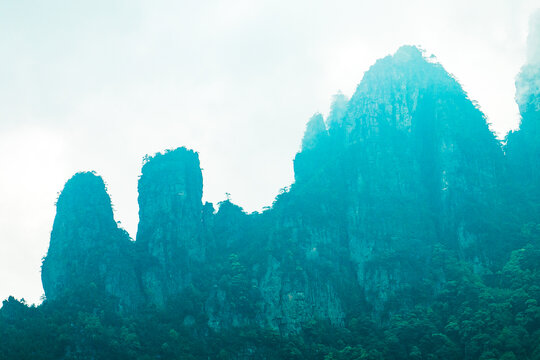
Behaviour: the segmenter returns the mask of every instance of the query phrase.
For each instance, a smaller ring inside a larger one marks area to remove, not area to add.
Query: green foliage
[[[515,251],[498,275],[497,286],[485,286],[482,277],[477,276],[447,249],[438,246],[433,255],[434,266],[444,271],[448,280],[443,284],[440,292],[429,306],[419,305],[413,309],[392,315],[387,323],[378,324],[370,320],[367,313],[361,318],[349,318],[344,327],[335,328],[329,322],[315,319],[304,324],[300,333],[284,337],[275,332],[254,327],[243,327],[229,331],[213,332],[202,322],[186,325],[182,321],[182,316],[173,316],[181,309],[189,306],[172,303],[164,310],[148,309],[132,315],[119,315],[115,310],[115,301],[92,299],[91,292],[80,291],[70,295],[69,299],[47,302],[36,308],[11,297],[4,301],[0,313],[0,358],[5,359],[178,359],[205,359],[209,357],[221,359],[236,359],[243,356],[275,359],[538,359],[540,334],[540,266],[540,247],[530,244],[523,248]],[[245,267],[237,254],[229,254],[228,259],[228,290],[235,301],[249,298]],[[197,301],[197,290],[193,289],[185,299],[190,297]]]

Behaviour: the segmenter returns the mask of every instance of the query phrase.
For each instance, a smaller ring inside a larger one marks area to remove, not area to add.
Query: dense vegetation
[[[506,153],[489,129],[484,116],[441,65],[426,60],[418,49],[404,46],[394,55],[380,60],[367,72],[350,101],[338,93],[327,120],[317,113],[308,123],[301,150],[294,159],[295,183],[280,192],[273,205],[262,213],[248,214],[228,200],[220,203],[217,213],[211,203],[202,204],[202,176],[197,153],[181,148],[146,158],[139,183],[139,228],[135,242],[116,224],[103,180],[92,173],[79,173],[69,180],[59,198],[49,251],[41,268],[46,300],[37,307],[9,297],[0,310],[0,359],[526,359],[540,359],[540,237],[539,174],[530,167],[537,168],[537,112],[534,107],[523,114],[522,130],[509,135]]]
[[[366,315],[346,319],[346,327],[332,328],[328,323],[314,319],[303,326],[299,334],[284,338],[274,331],[245,327],[218,333],[214,333],[202,326],[204,319],[200,319],[195,325],[184,325],[184,318],[179,310],[191,305],[172,303],[162,310],[150,308],[131,315],[118,315],[114,301],[95,296],[92,285],[64,299],[34,307],[12,298],[6,299],[0,312],[0,359],[204,359],[209,358],[232,359],[243,353],[248,357],[277,359],[540,359],[540,227],[537,223],[524,226],[522,235],[528,240],[524,248],[513,251],[508,261],[499,272],[482,277],[475,275],[470,266],[460,261],[450,252],[442,247],[437,248],[433,256],[433,268],[442,268],[449,277],[437,297],[428,307],[420,305],[408,311],[392,315],[386,323],[376,323]],[[232,267],[238,266],[232,258]],[[428,288],[438,284],[425,284]]]

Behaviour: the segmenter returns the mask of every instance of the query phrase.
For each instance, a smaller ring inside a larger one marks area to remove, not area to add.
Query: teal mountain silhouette
[[[328,118],[318,113],[309,118],[299,152],[294,159],[295,182],[281,192],[266,211],[248,214],[228,199],[216,205],[202,202],[203,180],[197,152],[182,147],[146,157],[138,184],[139,222],[135,241],[117,225],[103,178],[91,172],[78,173],[68,180],[59,198],[48,252],[43,262],[42,277],[46,300],[36,308],[11,298],[5,301],[0,314],[0,358],[81,359],[540,359],[540,125],[539,93],[518,86],[523,126],[509,135],[504,146],[490,130],[486,118],[452,75],[415,46],[403,46],[393,55],[380,59],[367,71],[350,100],[341,93],[335,94]],[[536,82],[538,73],[527,67],[519,76],[519,85]]]

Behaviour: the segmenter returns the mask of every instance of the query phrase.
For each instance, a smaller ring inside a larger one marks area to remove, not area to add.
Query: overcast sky
[[[204,199],[216,203],[230,193],[233,201],[251,212],[271,204],[279,189],[293,182],[292,160],[299,147],[306,122],[314,112],[328,113],[331,96],[339,90],[350,97],[370,64],[405,44],[420,45],[458,78],[471,97],[479,102],[499,136],[518,125],[514,79],[526,57],[527,20],[538,0],[362,1],[242,1],[172,1],[140,0],[46,1],[0,0],[0,300],[10,295],[37,303],[43,292],[40,277],[41,259],[46,253],[55,211],[54,202],[65,181],[78,171],[94,170],[106,180],[118,219],[134,238],[138,216],[136,187],[143,155],[184,145],[199,152],[204,176]]]

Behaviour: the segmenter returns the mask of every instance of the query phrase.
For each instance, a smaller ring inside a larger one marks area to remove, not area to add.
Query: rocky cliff
[[[285,335],[298,333],[316,318],[338,328],[365,316],[383,324],[394,313],[432,302],[450,277],[445,270],[431,265],[443,248],[472,267],[477,274],[488,274],[506,261],[512,243],[501,241],[499,236],[508,200],[505,158],[499,143],[489,129],[484,116],[449,73],[415,47],[406,46],[372,66],[349,101],[343,94],[336,95],[328,119],[317,113],[308,122],[301,150],[294,159],[295,183],[277,197],[271,209],[249,215],[230,201],[221,202],[216,213],[212,204],[202,204],[202,177],[197,153],[181,148],[146,158],[139,184],[139,226],[135,244],[115,223],[102,179],[90,173],[77,174],[67,184],[59,199],[49,252],[43,264],[43,281],[47,299],[54,300],[61,291],[91,282],[132,310],[144,306],[170,309],[187,328],[221,330],[248,327],[273,330]]]
[[[57,211],[52,230],[49,249],[42,266],[42,281],[47,299],[68,298],[78,292],[94,292],[103,296],[111,295],[119,299],[121,307],[133,309],[142,305],[143,299],[135,263],[134,245],[125,231],[119,227],[114,219],[110,198],[106,191],[102,178],[90,172],[82,172],[74,175],[66,184],[57,201]]]
[[[166,299],[181,292],[184,288],[193,282],[193,263],[200,263],[205,260],[206,247],[202,235],[202,176],[198,156],[195,152],[180,148],[163,154],[158,154],[146,160],[138,183],[139,199],[139,223],[137,235],[137,244],[141,249],[145,266],[141,270],[142,283],[149,300],[157,305],[163,305]]]
[[[341,117],[328,120],[330,137],[316,147],[305,148],[295,157],[296,193],[308,193],[314,204],[307,205],[303,212],[304,218],[319,206],[320,211],[312,216],[333,219],[329,221],[314,220],[313,224],[339,225],[341,229],[332,231],[335,237],[333,244],[343,244],[343,250],[356,268],[356,279],[367,301],[381,313],[388,312],[387,306],[412,304],[407,287],[412,285],[420,288],[426,277],[437,276],[442,282],[445,274],[430,274],[430,259],[433,246],[443,244],[457,251],[461,258],[474,263],[479,271],[487,271],[498,254],[497,229],[488,219],[495,219],[502,197],[502,184],[499,178],[503,171],[504,159],[500,145],[488,127],[484,116],[469,99],[457,81],[439,64],[425,58],[418,48],[408,46],[400,48],[396,54],[380,60],[369,70],[346,106],[340,98]]]

